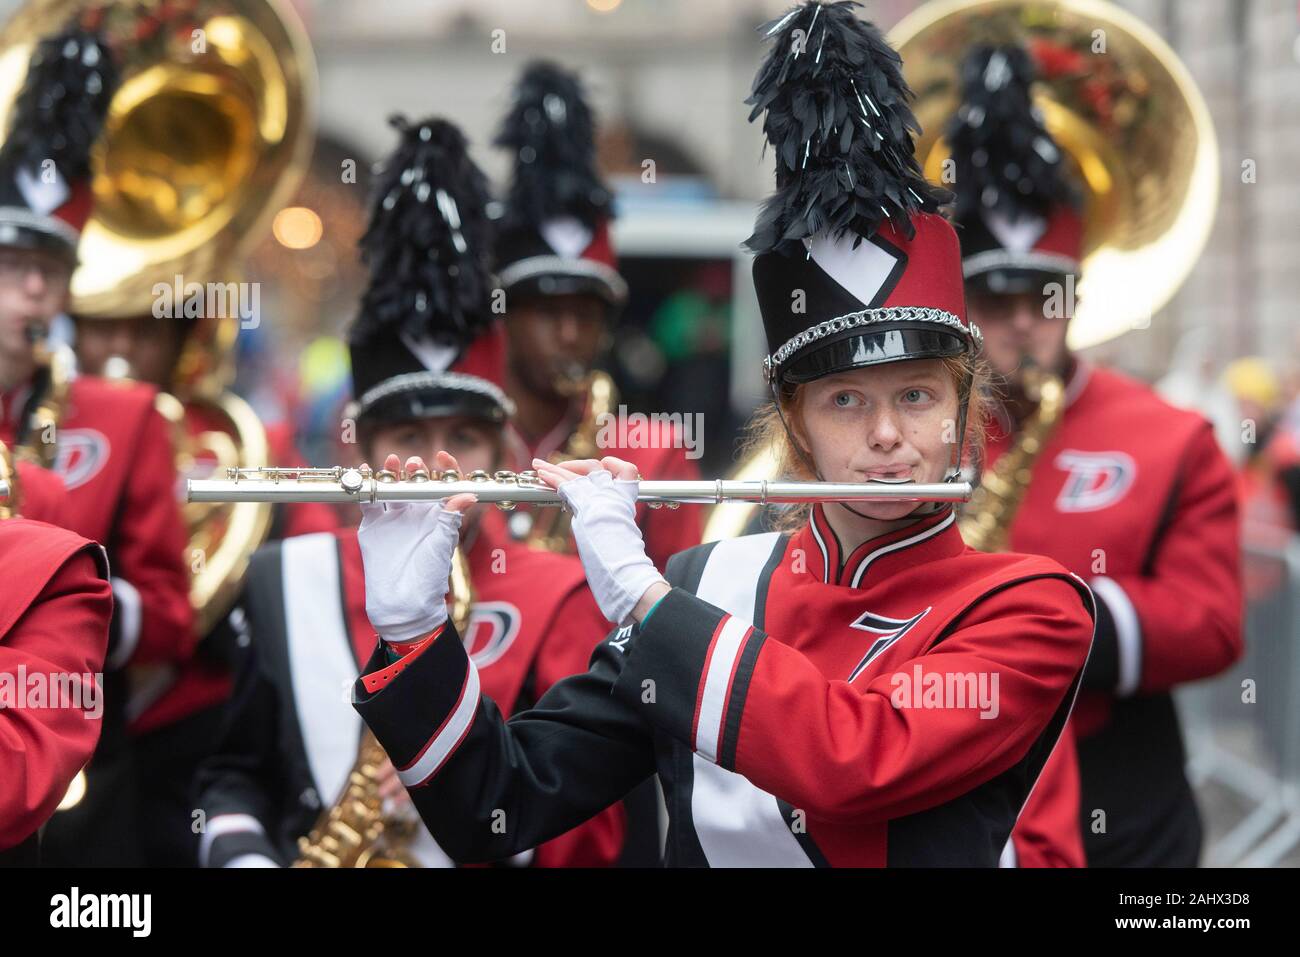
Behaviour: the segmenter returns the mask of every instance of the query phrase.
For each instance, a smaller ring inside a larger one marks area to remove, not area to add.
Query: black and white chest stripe
[[[363,721],[351,705],[351,692],[358,670],[349,633],[342,586],[338,539],[330,532],[288,538],[281,543],[281,565],[286,643],[294,705],[308,768],[323,807],[331,804],[342,791],[358,753]],[[424,867],[449,867],[453,864],[422,825],[418,827],[410,850]]]
[[[790,808],[773,795],[753,785],[747,778],[721,767],[697,753],[692,753],[689,802],[690,825],[707,865],[718,867],[811,867],[821,863],[820,855],[804,833],[794,833]],[[698,582],[692,590],[698,597],[757,627],[762,627],[762,600],[770,577],[785,548],[785,539],[779,532],[716,542],[704,557],[702,568],[690,570],[692,580],[698,571]],[[729,670],[727,662],[718,660],[717,667]],[[702,715],[708,706],[707,700],[701,704]]]

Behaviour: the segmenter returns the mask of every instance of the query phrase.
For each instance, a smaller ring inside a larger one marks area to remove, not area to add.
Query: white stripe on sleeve
[[[453,712],[426,747],[424,751],[411,766],[398,772],[399,778],[406,787],[414,787],[424,782],[436,772],[466,734],[474,718],[480,698],[480,684],[478,672],[472,661],[467,661],[467,674],[461,697]]]

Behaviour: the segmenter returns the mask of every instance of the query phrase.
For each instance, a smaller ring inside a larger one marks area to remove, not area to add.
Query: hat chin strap
[[[964,448],[967,424],[967,412],[970,394],[973,383],[973,373],[967,372],[959,389],[958,441],[949,456],[949,466],[941,483],[948,484],[958,481],[961,474],[962,452]],[[827,481],[796,439],[782,410],[778,389],[778,376],[773,376],[770,386],[775,407],[788,439],[807,467],[819,481]],[[916,516],[921,517],[936,513],[949,504],[944,502],[921,502],[904,517]],[[858,517],[869,520],[875,520],[845,502],[839,502],[841,506]]]

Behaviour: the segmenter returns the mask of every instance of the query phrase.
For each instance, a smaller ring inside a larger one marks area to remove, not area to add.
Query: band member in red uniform
[[[187,566],[181,562],[186,538],[174,497],[175,469],[166,423],[154,408],[154,390],[145,386],[119,385],[90,377],[66,378],[59,362],[42,363],[40,346],[54,317],[65,308],[81,230],[91,213],[90,150],[116,83],[111,52],[98,35],[75,26],[37,45],[25,84],[15,103],[15,119],[0,151],[0,438],[16,452],[53,466],[66,485],[65,522],[72,531],[106,545],[112,565],[114,609],[107,659],[105,730],[89,775],[87,799],[53,819],[45,836],[45,860],[64,864],[130,862],[135,843],[124,821],[132,812],[122,726],[127,706],[126,667],[160,665],[188,658],[194,647]]]
[[[1091,598],[1084,584],[1048,558],[974,553],[960,540],[951,503],[823,503],[803,513],[798,528],[709,543],[673,557],[664,580],[647,556],[633,517],[638,485],[633,464],[607,457],[537,467],[569,505],[587,580],[607,619],[621,624],[596,651],[589,672],[561,682],[530,711],[504,721],[438,603],[396,573],[411,553],[445,580],[458,504],[410,506],[411,514],[381,524],[371,506],[360,534],[368,588],[386,590],[387,614],[370,616],[382,640],[353,689],[354,703],[389,753],[431,832],[454,857],[469,860],[504,856],[583,820],[657,771],[671,816],[665,857],[670,865],[996,865],[1018,813],[1067,719],[1092,640]],[[775,400],[760,420],[761,437],[777,441],[792,476],[803,480],[923,483],[956,480],[964,444],[979,433],[978,331],[965,320],[958,242],[913,157],[911,111],[897,56],[874,27],[855,18],[852,3],[805,3],[766,28],[774,50],[760,69],[751,99],[777,158],[777,187],[749,241],[770,354],[765,362]],[[806,313],[789,308],[795,292],[804,293]],[[509,823],[502,834],[491,822],[500,808]]]
[[[506,341],[488,308],[490,232],[485,215],[486,181],[467,155],[463,135],[448,122],[428,120],[414,125],[399,121],[403,142],[380,176],[370,228],[362,242],[373,276],[351,337],[355,419],[364,457],[383,464],[382,449],[433,460],[436,449],[452,449],[465,470],[497,471],[506,455],[504,429],[513,405],[503,391]],[[200,803],[208,817],[200,852],[204,866],[272,866],[298,857],[297,843],[339,795],[357,758],[362,725],[343,694],[373,647],[375,615],[382,620],[392,612],[385,592],[366,592],[357,531],[350,529],[286,539],[255,556],[242,609],[252,640],[252,661],[240,681],[221,746],[200,772]],[[477,509],[466,518],[462,543],[473,600],[465,648],[494,698],[508,712],[527,709],[561,678],[581,671],[608,627],[587,587],[577,558],[534,549],[512,540],[497,509]],[[615,807],[566,835],[527,849],[513,862],[543,866],[612,864],[622,845],[622,808]],[[448,866],[452,862],[421,827],[409,851],[425,866]],[[371,525],[403,520],[404,506],[367,518]],[[436,256],[411,257],[412,236],[422,236]],[[416,554],[401,575],[418,578],[427,570]],[[414,814],[389,767],[390,791]],[[440,197],[436,206],[421,198],[432,189]],[[384,466],[400,470],[402,459],[390,456]]]
[[[0,632],[0,781],[0,866],[38,863],[38,828],[48,820],[79,770],[89,761],[101,734],[101,704],[94,677],[102,671],[113,604],[103,548],[69,531],[26,519],[0,520]]]
[[[1215,441],[1211,424],[1198,414],[1167,405],[1144,385],[1073,355],[1065,344],[1069,318],[1053,318],[1044,297],[1079,273],[1085,228],[1063,156],[1029,105],[1034,64],[1019,46],[977,50],[966,65],[966,103],[981,106],[959,114],[947,132],[956,166],[956,208],[971,317],[984,331],[987,357],[1007,394],[990,437],[985,468],[993,468],[1037,403],[1026,396],[1024,369],[1031,365],[1060,377],[1065,385],[1065,409],[1037,459],[1009,535],[1012,549],[1051,557],[1088,580],[1097,599],[1097,633],[1074,720],[1081,782],[1080,824],[1089,866],[1195,866],[1202,830],[1184,767],[1181,733],[1170,692],[1177,684],[1210,676],[1225,670],[1242,652],[1238,513],[1231,468]]]
[[[540,62],[526,68],[516,87],[513,106],[503,122],[495,144],[512,152],[514,173],[499,231],[496,263],[509,340],[507,390],[518,410],[510,427],[511,453],[516,469],[528,469],[533,458],[571,457],[576,443],[587,453],[617,454],[635,462],[645,477],[666,480],[699,478],[675,427],[647,422],[643,428],[627,426],[626,442],[617,441],[618,401],[610,395],[607,409],[597,410],[597,391],[610,383],[594,368],[608,348],[612,329],[627,298],[627,284],[618,272],[610,231],[612,195],[596,173],[593,114],[577,76],[553,64]],[[670,555],[700,542],[702,529],[699,509],[650,509],[639,505],[637,511],[651,557],[661,569]],[[532,533],[534,513],[521,507],[511,517],[511,529],[522,538]],[[613,422],[592,421],[603,411]]]
[[[247,464],[291,467],[305,464],[288,429],[265,430],[250,407],[226,389],[238,316],[152,315],[153,286],[141,290],[138,315],[125,317],[75,312],[78,367],[97,375],[114,369],[168,393],[174,438],[185,464],[176,490],[182,503],[185,479],[210,477],[222,465],[215,450],[233,443]],[[193,779],[200,762],[212,752],[247,637],[241,620],[228,617],[230,598],[218,595],[211,600],[225,603],[220,610],[201,610],[213,624],[202,637],[192,658],[174,667],[156,670],[148,686],[137,694],[129,726],[134,744],[142,852],[146,866],[193,866],[199,842],[193,828]],[[321,503],[296,503],[271,507],[270,525],[262,540],[330,530],[338,525],[333,509]],[[212,540],[229,512],[207,516],[204,526],[192,531],[195,540]],[[264,447],[264,458],[249,462],[249,447]],[[125,299],[131,288],[129,281],[120,299]],[[239,421],[238,430],[232,434],[231,421]],[[231,409],[241,412],[239,420],[232,418]]]

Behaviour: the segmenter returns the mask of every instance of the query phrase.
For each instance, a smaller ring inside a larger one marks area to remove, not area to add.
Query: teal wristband
[[[655,611],[666,597],[668,593],[665,593],[653,604],[640,623],[643,628],[646,625]]]

